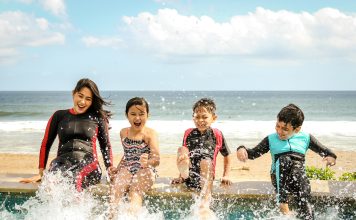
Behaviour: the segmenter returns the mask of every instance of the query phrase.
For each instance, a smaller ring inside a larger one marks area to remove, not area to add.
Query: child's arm
[[[247,149],[246,147],[242,145],[237,148],[237,158],[241,161],[245,161],[248,159],[253,159],[257,158],[261,156],[269,151],[269,144],[268,137],[267,137],[263,139],[258,145],[251,149]]]
[[[224,157],[224,165],[223,176],[221,180],[221,184],[226,185],[231,185],[232,183],[229,176],[230,176],[231,164],[231,155],[227,155],[229,156]]]
[[[220,153],[223,155],[224,159],[223,176],[221,180],[221,184],[224,185],[231,185],[232,183],[229,176],[230,175],[231,165],[231,151],[229,147],[228,146],[223,134],[221,134],[222,138],[222,147],[221,145]]]
[[[318,141],[314,136],[310,135],[310,141],[309,148],[313,151],[317,153],[322,157],[323,157],[323,160],[326,161],[326,165],[328,166],[332,166],[336,164],[336,160],[337,156],[333,152]]]
[[[158,136],[156,132],[152,129],[149,129],[149,135],[148,133],[149,138],[149,142],[148,144],[150,148],[150,155],[144,154],[142,155],[140,160],[141,164],[141,166],[146,167],[150,167],[148,166],[154,167],[158,166],[160,162],[160,158],[158,142]]]

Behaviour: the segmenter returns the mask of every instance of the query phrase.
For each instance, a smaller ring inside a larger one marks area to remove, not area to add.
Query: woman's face
[[[93,95],[90,89],[86,87],[84,87],[79,91],[74,93],[73,96],[73,102],[74,106],[73,108],[76,114],[82,114],[86,112],[92,104]]]

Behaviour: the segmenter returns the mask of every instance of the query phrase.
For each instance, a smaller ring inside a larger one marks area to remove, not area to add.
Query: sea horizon
[[[102,91],[101,95],[114,104],[107,109],[115,113],[110,121],[110,137],[114,153],[121,153],[122,149],[119,134],[120,129],[129,126],[124,113],[125,106],[128,99],[135,96],[145,97],[150,104],[150,117],[146,126],[154,128],[158,133],[162,153],[176,153],[176,148],[182,144],[183,134],[186,128],[194,127],[191,116],[193,103],[203,97],[210,97],[216,101],[218,119],[212,126],[220,129],[223,133],[231,150],[242,144],[251,147],[255,146],[267,135],[274,132],[276,116],[281,108],[290,103],[294,103],[301,107],[305,115],[305,120],[302,130],[312,134],[323,144],[335,150],[347,150],[356,151],[356,95],[356,91],[261,91],[143,91]],[[48,119],[57,109],[68,109],[72,107],[71,91],[1,91],[0,96],[0,152],[21,153],[38,153]],[[51,152],[56,152],[57,143],[54,143]]]

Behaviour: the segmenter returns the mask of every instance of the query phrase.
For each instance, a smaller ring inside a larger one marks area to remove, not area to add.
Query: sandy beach
[[[270,154],[266,154],[255,160],[244,163],[237,160],[235,153],[232,156],[232,168],[230,174],[231,179],[233,182],[250,180],[261,181],[270,181],[269,173],[271,162]],[[19,174],[19,178],[23,174],[36,174],[38,170],[38,155],[30,154],[16,154],[0,153],[0,173],[8,173]],[[355,160],[356,156],[356,152],[350,151],[335,151],[338,157],[336,165],[331,168],[335,172],[335,176],[338,177],[345,172],[356,172]],[[178,171],[175,163],[176,155],[165,155],[161,155],[161,162],[158,171],[160,177],[165,177],[172,178],[178,176]],[[325,164],[319,155],[311,151],[308,151],[306,162],[308,166],[325,167]],[[223,159],[221,155],[219,155],[217,160],[216,175],[216,179],[220,179],[222,177],[223,165]],[[114,155],[114,163],[116,166],[122,155]],[[49,161],[52,161],[54,155],[51,155]]]

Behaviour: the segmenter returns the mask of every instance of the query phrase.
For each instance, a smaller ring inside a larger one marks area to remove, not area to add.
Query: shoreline
[[[230,178],[233,182],[246,181],[270,181],[270,177],[269,173],[271,164],[271,155],[268,153],[254,160],[250,160],[244,163],[237,160],[235,152],[232,153]],[[0,153],[0,173],[7,174],[36,174],[38,171],[38,154],[16,153]],[[335,172],[335,177],[337,178],[346,172],[356,172],[356,168],[354,165],[354,161],[356,157],[356,152],[352,151],[333,151],[336,153],[337,157],[336,165],[330,168]],[[157,168],[159,177],[172,178],[178,177],[179,174],[176,165],[176,154],[161,154],[161,159],[160,164]],[[325,164],[320,156],[312,151],[308,151],[306,158],[306,166],[313,166],[319,168],[325,167]],[[215,180],[220,180],[223,172],[223,157],[219,154],[217,158],[216,173]],[[119,162],[121,158],[122,154],[114,154],[114,165],[116,166]],[[101,155],[99,153],[99,160],[102,168],[104,167],[102,161]],[[48,164],[53,159],[55,155],[50,155]]]

